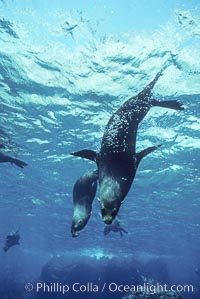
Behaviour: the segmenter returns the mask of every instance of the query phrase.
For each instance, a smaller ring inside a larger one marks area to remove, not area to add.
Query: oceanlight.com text
[[[162,284],[164,285],[158,284],[153,284],[145,283],[141,285],[118,284],[114,282],[107,283],[105,282],[101,284],[96,284],[91,282],[85,283],[87,284],[82,284],[78,282],[74,282],[73,284],[66,284],[57,282],[47,283],[42,282],[38,282],[34,285],[31,283],[27,283],[25,286],[26,291],[29,292],[35,291],[38,293],[56,293],[67,294],[68,292],[81,293],[102,293],[106,292],[115,293],[143,292],[147,292],[152,294],[166,292],[170,291],[179,293],[181,292],[190,293],[194,292],[194,285],[172,285]]]

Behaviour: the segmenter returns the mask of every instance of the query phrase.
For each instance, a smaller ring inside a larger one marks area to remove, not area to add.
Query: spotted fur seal
[[[140,93],[126,101],[111,117],[107,125],[103,136],[99,153],[87,149],[72,153],[72,155],[95,161],[98,167],[100,192],[100,200],[101,212],[103,220],[106,224],[111,224],[116,215],[130,188],[135,176],[139,164],[143,157],[144,157],[160,146],[153,146],[136,153],[136,137],[139,123],[141,122],[151,107],[163,107],[178,110],[184,110],[182,103],[176,100],[163,101],[155,100],[152,96],[152,89],[162,73],[160,71],[155,77]]]

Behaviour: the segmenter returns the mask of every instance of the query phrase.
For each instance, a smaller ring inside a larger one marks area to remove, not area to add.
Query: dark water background
[[[22,170],[11,164],[0,164],[0,243],[2,248],[7,234],[20,227],[21,245],[13,247],[6,253],[0,250],[0,299],[47,298],[63,298],[60,294],[40,294],[25,292],[24,287],[26,283],[34,283],[40,280],[66,282],[81,281],[99,283],[110,281],[125,283],[141,283],[145,277],[163,283],[194,284],[196,294],[184,294],[185,298],[199,298],[200,279],[194,269],[200,267],[200,198],[199,194],[200,104],[200,8],[197,0],[189,3],[175,1],[166,3],[153,1],[151,7],[144,1],[128,1],[124,6],[122,1],[105,3],[100,1],[77,3],[38,1],[0,1],[0,143],[6,146],[6,153],[27,162],[28,166]],[[99,215],[99,204],[95,200],[91,218],[87,226],[77,239],[72,239],[70,229],[73,210],[72,190],[75,180],[86,171],[96,169],[94,163],[71,157],[68,153],[85,148],[98,149],[105,126],[112,113],[129,97],[138,93],[155,75],[162,67],[166,68],[154,89],[154,97],[160,99],[180,99],[186,108],[182,113],[153,107],[139,127],[137,142],[138,151],[149,146],[163,143],[162,147],[142,161],[131,189],[120,210],[119,217],[121,224],[129,233],[122,238],[116,233],[110,233],[106,238],[103,234],[104,225]],[[109,294],[99,298],[121,298],[123,294]],[[77,298],[97,298],[96,294],[86,293]],[[67,298],[76,298],[74,294],[68,294]]]

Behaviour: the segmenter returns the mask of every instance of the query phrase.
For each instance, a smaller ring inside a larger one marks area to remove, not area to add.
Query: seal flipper
[[[85,149],[77,152],[70,153],[71,155],[87,159],[93,161],[95,161],[96,163],[97,154],[98,153],[92,150]]]
[[[155,106],[167,108],[177,110],[184,110],[183,104],[177,100],[161,101],[160,101],[153,99],[152,102],[152,106]]]
[[[17,159],[11,158],[11,161],[10,162],[15,164],[17,166],[21,168],[23,168],[28,165],[28,164],[22,161]]]
[[[151,94],[151,92],[153,88],[158,80],[161,75],[162,77],[162,71],[159,71],[156,75],[154,79],[145,87],[141,93],[142,94],[144,95]]]
[[[9,156],[2,153],[0,153],[0,163],[10,162],[11,164],[15,163],[14,164],[21,168],[24,168],[22,167],[27,166],[27,164],[26,163],[15,158],[13,158]]]
[[[127,234],[129,233],[125,230],[126,229],[121,228],[121,231]]]
[[[147,148],[136,154],[137,162],[136,166],[137,164],[137,168],[139,164],[143,157],[144,157],[152,152],[161,146],[162,144],[157,145],[159,146],[155,146]]]

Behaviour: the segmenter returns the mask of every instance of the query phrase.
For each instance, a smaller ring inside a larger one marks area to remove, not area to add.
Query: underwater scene
[[[0,0],[0,220],[0,299],[54,299],[58,298],[117,299],[200,299],[200,124],[200,0],[117,0],[78,0],[74,1],[56,0]]]

